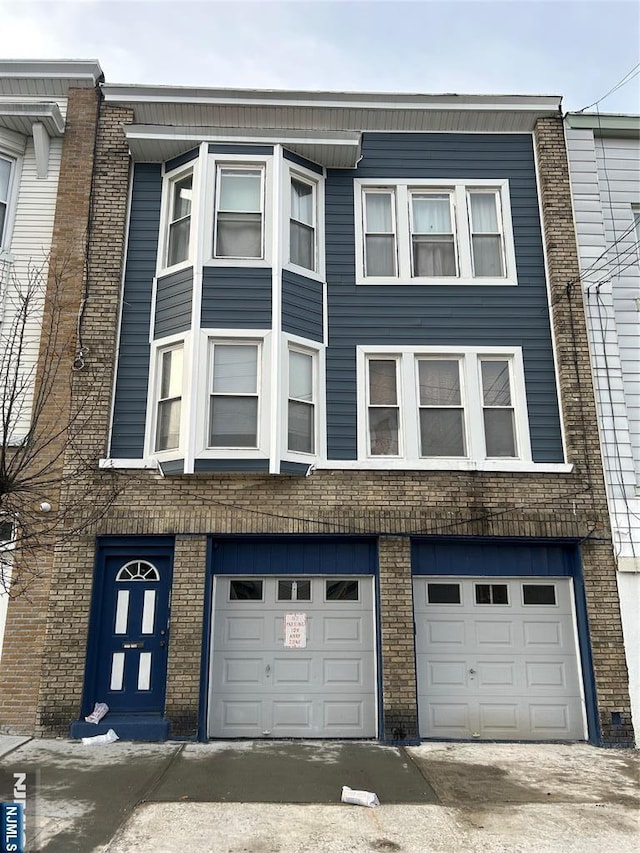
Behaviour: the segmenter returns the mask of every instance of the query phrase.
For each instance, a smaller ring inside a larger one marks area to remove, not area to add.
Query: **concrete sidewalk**
[[[28,773],[28,781],[37,778],[37,811],[29,833],[42,850],[54,853],[106,851],[113,853],[305,853],[344,853],[454,851],[560,851],[636,853],[640,843],[638,753],[630,750],[602,750],[583,744],[566,745],[432,743],[401,750],[371,742],[283,742],[279,741],[141,744],[119,742],[104,746],[85,746],[78,742],[0,737],[0,799],[10,798],[12,772]],[[382,805],[375,810],[340,804],[342,785],[376,792]]]

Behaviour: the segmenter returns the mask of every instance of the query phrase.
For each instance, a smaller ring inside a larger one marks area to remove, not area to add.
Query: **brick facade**
[[[194,736],[198,715],[207,534],[370,534],[378,537],[379,552],[384,739],[401,740],[417,736],[410,546],[410,535],[442,534],[463,536],[583,538],[582,552],[601,728],[606,744],[629,743],[632,737],[613,554],[610,538],[580,288],[566,286],[578,273],[561,118],[539,121],[536,142],[552,306],[568,461],[575,465],[573,473],[560,474],[467,472],[363,471],[317,470],[309,477],[215,474],[167,477],[148,471],[123,472],[113,504],[92,530],[97,534],[174,534],[176,539],[166,711],[175,735]],[[128,157],[121,124],[129,119],[127,111],[107,105],[102,107],[96,163],[89,296],[84,317],[84,334],[91,343],[90,357],[104,365],[104,381],[92,386],[94,427],[83,434],[81,452],[97,462],[89,481],[98,501],[113,485],[107,473],[96,470],[108,435],[126,216]],[[41,734],[66,734],[81,705],[95,539],[84,536],[57,548],[52,579],[37,731]],[[8,721],[14,730],[33,731],[16,705]],[[81,372],[75,376],[75,392],[82,398],[92,377]],[[624,725],[612,725],[612,711],[621,712]]]
[[[40,450],[37,466],[42,470],[49,464],[47,493],[42,495],[57,511],[61,503],[60,489],[54,485],[62,467],[71,392],[70,379],[76,344],[76,326],[84,287],[87,238],[99,93],[96,89],[69,89],[66,119],[52,246],[50,254],[39,367],[36,382],[35,401],[41,400],[41,411],[37,419],[35,443]],[[40,548],[18,558],[30,562],[24,569],[29,580],[28,589],[10,601],[0,672],[0,730],[33,731],[42,669],[48,606],[54,569],[53,541],[39,538]],[[19,562],[15,574],[20,578],[21,568]],[[59,628],[50,626],[48,630],[56,634]]]

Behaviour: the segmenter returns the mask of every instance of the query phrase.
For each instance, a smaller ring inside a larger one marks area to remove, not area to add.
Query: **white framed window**
[[[183,344],[177,344],[158,351],[158,364],[157,369],[155,434],[154,447],[155,452],[161,452],[175,450],[180,447],[183,385],[184,349]]]
[[[191,221],[193,193],[193,173],[190,172],[169,182],[170,195],[167,230],[165,266],[169,267],[174,266],[188,260],[190,253]]]
[[[635,241],[636,249],[639,259],[640,257],[640,204],[631,204],[631,211],[633,226],[633,232],[632,237]]]
[[[416,357],[416,374],[418,382],[418,408],[420,436],[420,457],[466,457],[466,436],[463,399],[462,394],[461,360],[458,358]]]
[[[384,457],[391,467],[441,468],[446,467],[465,469],[480,462],[486,467],[517,467],[531,462],[531,455],[522,353],[520,348],[402,347],[357,347],[358,379],[358,459],[364,461]]]
[[[371,188],[363,190],[364,265],[365,277],[395,277],[397,273],[396,207],[394,190],[384,189]]]
[[[354,183],[356,238],[356,282],[362,284],[517,284],[508,181],[423,179],[381,182],[373,179],[356,179]]]
[[[395,357],[370,356],[367,360],[366,396],[367,400],[367,449],[370,456],[401,456],[400,431],[400,404],[398,375],[399,359]]]
[[[287,411],[287,450],[292,453],[315,454],[317,447],[317,353],[290,346],[288,352],[288,388]]]
[[[317,254],[316,223],[317,215],[316,184],[303,178],[296,174],[291,174],[290,183],[289,262],[293,264],[315,272],[317,268]]]
[[[214,259],[265,259],[265,166],[258,164],[247,165],[232,163],[226,164],[217,163],[216,170],[213,254]]]
[[[8,244],[8,236],[9,210],[12,187],[12,180],[14,169],[14,161],[11,159],[0,154],[0,248]]]
[[[212,449],[258,449],[260,444],[261,343],[243,340],[233,341],[212,341],[210,346],[209,397],[208,426],[206,447]]]

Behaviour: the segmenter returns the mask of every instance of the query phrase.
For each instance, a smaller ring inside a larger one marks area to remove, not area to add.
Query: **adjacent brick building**
[[[372,737],[404,743],[421,737],[590,741],[626,745],[633,741],[615,570],[598,441],[562,123],[558,98],[403,96],[102,86],[88,220],[90,228],[80,329],[87,353],[73,380],[74,399],[92,418],[73,449],[96,466],[69,484],[61,500],[78,507],[78,535],[57,545],[51,579],[37,709],[37,732],[80,735],[95,701],[109,703],[108,724],[124,737]],[[19,708],[1,697],[0,718],[6,730],[26,730]],[[89,488],[105,513],[84,523],[78,496]]]

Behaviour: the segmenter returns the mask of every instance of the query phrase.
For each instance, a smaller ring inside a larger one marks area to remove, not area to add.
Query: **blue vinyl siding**
[[[269,473],[269,459],[246,459],[220,458],[218,459],[196,459],[194,465],[195,473],[212,472],[240,472]]]
[[[413,539],[412,544],[412,572],[417,575],[470,576],[551,576],[572,576],[579,569],[580,563],[577,546],[553,542],[526,543],[502,541],[454,540],[446,541],[434,539],[426,540]]]
[[[154,333],[155,339],[189,330],[191,325],[192,294],[193,288],[193,268],[188,268],[157,280],[157,288]]]
[[[304,574],[327,575],[364,575],[377,573],[377,553],[375,541],[346,537],[339,539],[317,535],[309,538],[292,536],[268,537],[263,536],[245,537],[215,537],[212,541],[210,566],[215,574],[299,575]]]
[[[272,274],[270,268],[258,268],[204,267],[201,318],[201,327],[206,328],[247,328],[266,329],[271,328],[271,304]]]
[[[320,175],[323,175],[323,167],[296,154],[287,150],[283,150],[283,155],[286,160],[303,167]]]
[[[125,276],[117,376],[110,455],[116,458],[142,458],[144,451],[144,441],[150,349],[149,340],[152,289],[156,263],[159,229],[162,180],[160,166],[155,164],[136,164],[134,171]]]
[[[367,134],[363,135],[363,157],[356,170],[329,170],[325,187],[326,209],[326,240],[329,328],[329,350],[327,354],[327,404],[328,456],[332,459],[356,459],[355,345],[414,345],[519,346],[523,347],[532,454],[535,462],[564,462],[556,389],[532,140],[530,134]],[[355,285],[354,178],[398,179],[427,178],[509,180],[518,282],[516,287],[496,285],[444,286]]]
[[[323,342],[323,283],[286,270],[282,274],[282,327],[285,332],[298,335],[316,341]]]

